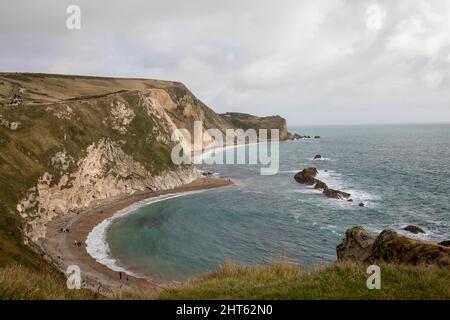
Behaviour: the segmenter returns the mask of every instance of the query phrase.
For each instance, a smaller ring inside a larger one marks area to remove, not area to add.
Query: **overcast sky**
[[[437,122],[450,122],[450,0],[371,0],[262,1],[176,0],[119,1],[39,0],[0,0],[0,71],[59,73],[164,79],[184,82],[200,99],[219,112],[234,111],[265,115],[278,114],[287,118],[290,125]],[[81,30],[69,30],[66,26],[67,8],[72,3],[81,8]]]

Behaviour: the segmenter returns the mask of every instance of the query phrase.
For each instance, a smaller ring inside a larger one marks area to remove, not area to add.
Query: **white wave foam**
[[[315,189],[311,187],[307,187],[305,188],[299,189],[295,189],[294,191],[295,193],[308,194],[315,194],[321,192],[320,190]]]
[[[228,150],[232,149],[236,148],[234,149],[245,147],[251,147],[256,146],[264,142],[258,142],[258,143],[236,144],[229,145],[223,146],[213,146],[206,148],[201,154],[193,156],[193,163],[201,163],[212,156],[214,154],[216,158],[218,155],[222,154]]]
[[[303,170],[301,169],[297,170],[289,170],[279,171],[279,173],[297,173]]]
[[[351,194],[351,199],[353,199],[354,203],[364,203],[365,207],[372,208],[376,206],[376,201],[380,199],[378,197],[367,192],[362,190],[356,189],[346,183],[345,179],[342,178],[342,175],[332,170],[319,170],[317,178],[324,182],[331,188],[343,191]],[[339,201],[339,203],[351,204],[351,202],[343,201]]]
[[[383,228],[372,226],[367,226],[364,228],[372,234],[379,235],[384,229],[390,229],[395,231],[399,234],[407,237],[417,239],[438,242],[443,240],[442,234],[435,233],[431,230],[426,228],[421,228],[426,232],[424,233],[414,234],[403,229],[409,224],[401,223],[403,224],[393,224],[389,226]]]
[[[143,200],[135,203],[117,212],[112,216],[102,221],[101,223],[94,227],[88,235],[86,241],[86,251],[98,262],[117,272],[123,272],[131,276],[144,278],[144,275],[136,274],[119,265],[118,261],[112,257],[108,243],[106,238],[107,232],[113,221],[117,219],[133,213],[139,208],[158,202],[170,199],[188,195],[202,192],[207,190],[199,190],[195,191],[185,192],[167,195],[163,195],[156,197]]]

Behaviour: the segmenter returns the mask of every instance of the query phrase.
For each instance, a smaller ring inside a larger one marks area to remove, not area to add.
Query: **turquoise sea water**
[[[200,166],[206,170],[213,170],[223,177],[233,179],[237,185],[229,188],[213,190],[159,202],[137,209],[134,213],[114,221],[106,234],[111,254],[119,264],[132,271],[157,278],[182,280],[216,268],[226,260],[249,265],[285,260],[311,266],[336,260],[335,247],[342,241],[346,228],[360,224],[374,233],[386,228],[399,230],[408,224],[418,225],[428,232],[421,238],[439,241],[450,239],[450,125],[390,125],[376,126],[289,128],[294,132],[312,135],[321,135],[321,139],[280,143],[280,172],[273,176],[260,176],[258,166],[244,165],[228,165]],[[354,203],[329,199],[316,190],[296,183],[293,178],[295,173],[309,166],[316,166],[320,172],[319,177],[331,187],[351,193]],[[316,153],[326,158],[319,161],[312,159]],[[361,202],[366,203],[364,208],[357,206]]]

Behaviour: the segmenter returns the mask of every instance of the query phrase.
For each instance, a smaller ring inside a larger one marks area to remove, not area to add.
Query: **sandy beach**
[[[136,193],[132,195],[120,196],[97,201],[86,208],[57,217],[48,223],[46,237],[39,240],[39,244],[47,256],[61,271],[65,272],[70,265],[76,265],[81,269],[82,286],[106,295],[122,290],[131,289],[139,289],[156,293],[163,289],[165,285],[146,279],[132,277],[123,273],[121,279],[118,272],[112,270],[95,260],[87,253],[85,241],[91,230],[105,219],[112,216],[116,212],[142,200],[162,195],[209,189],[229,186],[233,184],[230,180],[207,177],[203,177],[183,186],[168,190],[154,192],[150,191]],[[75,240],[81,242],[80,246],[74,245]],[[70,232],[61,232],[62,229],[68,229]]]

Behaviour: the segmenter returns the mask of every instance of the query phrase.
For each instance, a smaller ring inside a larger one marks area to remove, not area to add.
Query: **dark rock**
[[[413,225],[409,225],[402,230],[405,230],[414,234],[423,233],[425,233],[425,231],[419,227]]]
[[[450,240],[446,240],[444,241],[443,241],[439,243],[438,244],[445,247],[450,247]]]
[[[314,136],[315,139],[320,139],[322,137],[315,135],[317,136]]]
[[[363,262],[367,260],[370,256],[373,244],[375,241],[375,237],[371,235],[363,228],[359,226],[351,228],[346,231],[346,237],[341,244],[340,243],[336,248],[338,260],[350,260]]]
[[[315,189],[322,190],[329,189],[328,187],[323,181],[316,179],[316,183],[314,187]]]
[[[343,260],[347,259],[359,262],[370,263],[377,263],[381,262],[402,264],[415,265],[425,264],[426,265],[434,265],[450,267],[450,248],[428,241],[413,239],[400,235],[391,230],[384,230],[375,238],[367,233],[362,227],[354,227],[347,230],[345,239],[336,248],[338,259]]]
[[[353,202],[353,199],[348,199],[348,202]]]
[[[207,171],[203,171],[201,174],[204,176],[209,176],[213,175],[213,172]]]
[[[304,137],[296,133],[295,134],[289,133],[288,134],[286,140],[298,140],[303,138]]]
[[[371,257],[373,261],[382,261],[392,263],[396,263],[416,265],[421,264],[445,266],[450,266],[450,248],[447,248],[428,241],[413,239],[403,236],[398,235],[395,231],[389,230],[384,230],[377,238],[373,246]]]
[[[351,195],[351,194],[341,191],[328,188],[329,189],[325,189],[323,192],[327,197],[337,199],[349,198]]]
[[[360,202],[358,206],[361,207],[365,207],[365,204],[361,202],[361,204]]]
[[[319,154],[318,154],[314,156],[314,160],[319,159],[320,159],[323,157]]]
[[[298,172],[294,177],[295,180],[299,183],[309,185],[313,185],[316,183],[316,179],[308,175],[304,174],[304,172]]]
[[[348,193],[342,191],[331,189],[322,181],[315,178],[319,172],[316,168],[310,167],[311,168],[306,168],[296,174],[294,178],[297,182],[302,184],[314,186],[315,189],[322,190],[325,195],[330,198],[338,199],[349,198],[351,195]]]
[[[310,167],[312,168],[307,168],[297,173],[294,177],[295,180],[299,183],[309,185],[314,185],[317,181],[317,179],[315,179],[316,174],[317,176],[318,171],[316,168]]]

